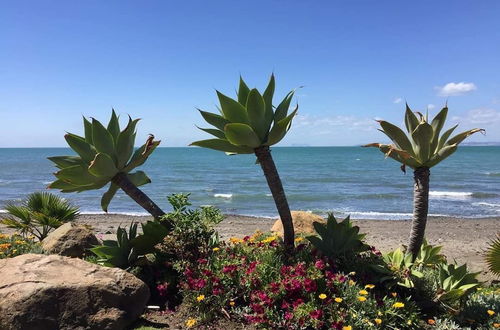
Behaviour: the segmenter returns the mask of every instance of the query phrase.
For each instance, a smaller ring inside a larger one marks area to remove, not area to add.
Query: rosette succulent
[[[287,247],[294,247],[294,230],[290,211],[280,178],[271,155],[269,147],[276,144],[282,140],[290,128],[292,120],[297,112],[298,106],[289,114],[289,109],[295,91],[290,91],[284,98],[277,107],[273,107],[273,97],[275,89],[275,78],[272,74],[267,87],[262,94],[256,89],[250,89],[240,76],[239,89],[237,95],[237,99],[233,99],[217,91],[217,95],[220,103],[220,115],[200,110],[201,114],[207,123],[211,124],[215,128],[199,128],[216,138],[193,142],[191,145],[222,151],[228,154],[255,154],[266,178],[284,227],[284,242]]]
[[[69,133],[65,134],[65,140],[78,156],[62,156],[48,157],[60,169],[54,174],[57,179],[48,186],[48,188],[58,189],[64,192],[80,192],[88,190],[99,189],[110,184],[108,189],[101,198],[101,208],[107,212],[109,203],[120,188],[147,211],[157,219],[165,213],[146,195],[136,187],[152,182],[143,171],[132,171],[142,165],[160,143],[151,135],[141,147],[134,151],[134,144],[136,136],[136,126],[139,119],[132,120],[129,116],[128,125],[121,132],[118,117],[113,109],[107,128],[103,126],[98,120],[83,118],[84,126],[84,137]]]
[[[405,172],[407,166],[414,170],[414,206],[412,226],[409,242],[408,250],[415,258],[420,250],[424,237],[428,211],[428,203],[430,168],[438,164],[456,151],[459,144],[472,134],[485,130],[476,128],[465,131],[450,138],[452,134],[458,125],[453,126],[441,135],[441,131],[445,123],[448,111],[447,105],[428,123],[428,115],[425,116],[418,112],[414,113],[406,104],[405,123],[407,134],[397,126],[382,120],[378,121],[381,127],[380,131],[384,133],[392,140],[393,144],[371,143],[364,147],[377,147],[387,156],[401,163],[401,169]]]

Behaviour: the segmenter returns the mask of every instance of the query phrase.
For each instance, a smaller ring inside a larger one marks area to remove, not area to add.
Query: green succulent
[[[271,146],[281,141],[289,130],[293,117],[297,114],[298,104],[290,114],[288,114],[294,91],[289,92],[275,109],[272,104],[275,87],[275,79],[273,74],[263,95],[256,89],[250,89],[241,77],[237,97],[237,101],[217,91],[217,95],[220,103],[220,115],[199,110],[205,121],[215,128],[199,128],[202,130],[216,137],[215,138],[193,142],[191,145],[208,148],[232,154],[252,154],[257,147],[264,146]]]
[[[475,128],[465,131],[450,138],[451,135],[458,125],[453,126],[441,135],[441,131],[445,123],[448,111],[447,105],[436,115],[430,123],[428,121],[428,115],[425,116],[417,112],[418,118],[412,110],[406,104],[405,123],[407,133],[395,125],[383,120],[378,121],[381,127],[380,131],[387,135],[394,142],[391,145],[376,143],[365,145],[367,147],[377,147],[387,156],[392,158],[405,166],[409,166],[413,169],[424,167],[430,168],[438,164],[456,151],[459,144],[469,136],[475,133],[484,131],[484,129]]]
[[[490,242],[490,244],[486,252],[485,258],[489,269],[492,273],[498,276],[500,276],[500,234],[497,234],[496,238]]]
[[[451,304],[457,301],[465,295],[472,291],[474,289],[480,286],[480,282],[476,279],[480,272],[473,273],[467,271],[467,265],[465,264],[458,266],[455,264],[441,264],[439,267],[439,282],[438,284],[440,291],[435,299],[447,304]]]
[[[117,232],[117,240],[107,240],[103,241],[103,245],[97,246],[90,250],[99,258],[96,263],[106,266],[113,267],[128,268],[137,264],[140,259],[148,259],[142,257],[156,251],[155,247],[158,243],[162,242],[169,232],[167,228],[161,224],[155,221],[150,221],[141,224],[143,233],[137,236],[137,223],[131,223],[128,234],[125,228],[118,227]]]
[[[48,157],[60,170],[53,174],[58,178],[47,187],[57,189],[65,193],[70,192],[80,192],[88,190],[99,189],[111,182],[110,186],[101,199],[101,207],[106,212],[110,202],[119,188],[123,189],[114,179],[119,173],[123,173],[134,186],[139,186],[152,182],[143,171],[131,171],[143,164],[159,144],[161,141],[154,141],[152,134],[141,147],[134,151],[134,146],[136,135],[136,125],[139,119],[132,120],[129,116],[128,123],[124,130],[120,131],[119,119],[113,109],[110,121],[106,128],[95,118],[89,120],[83,117],[84,127],[84,137],[69,133],[64,136],[68,144],[78,156],[62,156]]]
[[[353,226],[348,215],[343,221],[338,222],[332,213],[329,213],[326,224],[318,222],[313,223],[314,228],[318,236],[315,235],[306,237],[312,244],[316,248],[324,255],[333,258],[354,254],[369,250],[369,246],[362,242],[367,234],[359,234],[359,226]]]
[[[425,238],[422,245],[421,244],[420,250],[417,256],[414,261],[415,265],[428,266],[436,266],[440,264],[446,263],[446,256],[440,253],[442,249],[442,246],[435,246],[428,244]]]

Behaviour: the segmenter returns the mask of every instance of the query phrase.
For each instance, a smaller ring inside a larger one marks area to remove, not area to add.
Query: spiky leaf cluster
[[[230,154],[252,154],[255,148],[274,145],[283,139],[290,127],[293,118],[297,112],[298,106],[288,115],[289,110],[294,91],[289,92],[277,107],[273,107],[272,102],[275,89],[275,78],[272,74],[268,85],[263,94],[256,89],[250,89],[241,77],[236,100],[229,97],[217,91],[217,95],[220,103],[220,115],[200,110],[201,114],[207,123],[211,124],[215,128],[199,128],[217,138],[193,142],[192,145],[223,151]]]
[[[105,186],[120,172],[125,173],[133,184],[140,186],[151,182],[147,175],[142,171],[130,172],[135,168],[143,164],[161,141],[154,141],[152,136],[139,148],[134,151],[134,146],[136,135],[136,126],[139,119],[132,120],[130,116],[126,128],[120,131],[119,119],[114,110],[106,128],[98,120],[83,118],[84,126],[84,137],[69,133],[64,136],[68,144],[79,156],[62,156],[48,157],[60,170],[53,174],[58,178],[47,187],[61,190],[63,192],[80,192],[88,190],[99,189]],[[107,192],[101,197],[101,206],[105,212],[111,200],[119,188],[116,184],[112,183]]]
[[[401,163],[414,169],[422,167],[430,168],[436,165],[456,151],[459,144],[472,134],[485,130],[477,128],[465,131],[450,138],[451,135],[458,125],[452,127],[440,135],[442,129],[445,123],[448,111],[447,105],[436,115],[429,124],[428,117],[417,112],[417,116],[406,104],[405,124],[407,134],[400,128],[386,121],[378,121],[381,127],[379,130],[388,136],[392,140],[393,144],[372,143],[364,146],[367,147],[377,147],[387,156],[392,158]]]
[[[354,254],[368,250],[369,246],[364,243],[365,234],[359,234],[359,226],[353,226],[349,216],[342,221],[338,222],[332,213],[329,213],[326,224],[316,222],[312,223],[318,236],[310,236],[306,237],[313,245],[317,249],[324,255],[333,258],[350,254]]]
[[[486,252],[486,262],[490,271],[494,274],[500,277],[500,234],[497,234],[496,238],[490,242],[489,246]]]

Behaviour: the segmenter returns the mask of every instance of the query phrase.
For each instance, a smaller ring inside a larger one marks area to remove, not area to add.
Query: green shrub
[[[485,327],[492,328],[495,323],[500,325],[500,287],[495,287],[487,288],[476,291],[468,296],[461,312],[457,318],[464,325],[468,325],[474,327],[484,326]]]
[[[66,222],[72,221],[79,215],[79,208],[70,204],[69,202],[56,195],[46,192],[36,192],[29,195],[19,206],[9,202],[5,207],[9,215],[0,220],[0,222],[11,228],[15,229],[25,237],[29,235],[35,236],[38,240],[42,240],[48,235],[50,231],[60,226]]]
[[[0,259],[7,258],[29,253],[42,253],[42,250],[40,244],[34,241],[34,237],[24,237],[20,235],[16,234],[10,235],[0,233]]]

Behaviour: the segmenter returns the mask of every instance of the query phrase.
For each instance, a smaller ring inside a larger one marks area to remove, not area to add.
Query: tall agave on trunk
[[[445,159],[456,151],[459,144],[469,136],[485,130],[476,128],[463,132],[450,138],[457,125],[450,128],[440,136],[441,131],[445,123],[448,111],[447,105],[436,115],[429,124],[428,117],[416,112],[420,119],[406,104],[405,124],[408,135],[398,127],[386,121],[378,121],[381,127],[380,131],[386,134],[393,141],[391,145],[376,143],[365,145],[365,147],[377,147],[387,156],[392,158],[402,164],[401,169],[405,172],[406,165],[414,170],[414,201],[412,225],[408,246],[408,250],[415,259],[423,242],[428,213],[430,169]]]
[[[130,172],[135,168],[143,164],[160,143],[151,135],[143,145],[134,152],[134,145],[136,134],[135,128],[139,119],[132,120],[130,116],[125,130],[120,131],[119,121],[114,109],[110,120],[106,128],[94,117],[90,121],[84,117],[84,137],[69,133],[64,136],[68,144],[79,156],[62,156],[48,157],[60,169],[54,174],[57,180],[49,184],[48,188],[60,189],[63,193],[72,192],[81,192],[87,190],[99,189],[111,183],[108,189],[101,198],[101,208],[107,212],[109,203],[120,188],[155,218],[161,217],[165,213],[146,195],[137,187],[152,182],[143,171]]]
[[[191,145],[203,147],[226,152],[228,154],[255,154],[265,176],[273,197],[284,228],[284,244],[290,251],[294,247],[294,231],[291,214],[284,190],[269,147],[281,141],[289,130],[293,117],[297,114],[298,106],[288,115],[289,110],[294,91],[289,92],[277,107],[273,107],[272,103],[275,87],[275,78],[272,74],[269,83],[263,94],[256,89],[250,89],[240,76],[237,100],[231,98],[217,91],[217,95],[220,103],[220,115],[199,110],[204,119],[215,128],[199,128],[217,138],[193,142]]]

